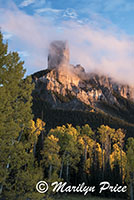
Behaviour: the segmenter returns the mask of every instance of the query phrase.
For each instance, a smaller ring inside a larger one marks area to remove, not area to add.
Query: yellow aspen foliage
[[[37,118],[36,122],[35,123],[32,119],[31,121],[31,125],[32,133],[30,134],[36,134],[34,135],[39,136],[42,130],[43,131],[44,130],[46,123],[41,120],[42,119]]]
[[[114,135],[113,136],[113,142],[117,143],[118,145],[118,146],[122,148],[123,146],[125,135],[126,134],[124,134],[122,129],[117,129]]]
[[[61,162],[60,174],[60,178],[62,177],[63,173],[63,169],[65,166],[66,170],[66,180],[68,181],[69,178],[70,168],[71,167],[77,171],[77,165],[80,160],[80,150],[78,141],[78,137],[79,133],[76,128],[74,128],[71,124],[67,124],[67,126],[64,126],[64,125],[60,127],[59,126],[54,129],[51,129],[48,135],[53,135],[59,139],[58,144],[60,147],[60,152]]]
[[[52,135],[51,135],[47,137],[49,138],[48,139],[52,141],[57,142],[60,140]]]
[[[89,154],[91,156],[93,148],[95,143],[94,140],[93,140],[89,137],[86,135],[82,135],[84,136],[79,136],[79,139],[78,140],[81,145],[81,146],[83,150],[83,155],[85,155],[85,161],[87,158],[87,154]],[[86,152],[86,156],[85,154]]]
[[[31,142],[32,146],[30,150],[31,153],[35,147],[36,143],[37,143],[38,137],[41,133],[43,131],[44,131],[46,123],[41,120],[42,119],[37,118],[36,122],[32,120],[31,121],[31,130],[29,136],[29,138]]]
[[[115,165],[119,165],[120,169],[120,174],[121,172],[121,168],[122,170],[122,177],[123,181],[124,181],[126,174],[126,170],[127,160],[126,153],[122,150],[120,148],[118,145],[119,144],[114,144],[113,147],[113,151],[111,155],[110,156],[110,163],[111,169],[113,169]],[[121,156],[122,154],[122,158]]]
[[[98,129],[99,139],[101,144],[102,152],[102,168],[103,172],[102,174],[104,178],[104,172],[106,164],[107,163],[109,163],[110,156],[112,149],[112,139],[115,133],[115,129],[110,128],[109,126],[101,125]]]
[[[99,163],[99,167],[102,168],[102,151],[101,147],[99,143],[96,143],[95,152],[96,150],[97,158]]]
[[[60,162],[61,162],[59,157],[59,153],[60,147],[58,144],[59,139],[54,136],[55,135],[51,135],[47,137],[46,136],[44,143],[44,148],[41,153],[43,158],[42,162],[45,167],[49,167],[51,164],[55,169],[56,167],[56,169],[60,167]]]
[[[92,165],[93,159],[92,158],[88,158],[85,162],[84,169],[87,174],[90,174],[90,169]]]

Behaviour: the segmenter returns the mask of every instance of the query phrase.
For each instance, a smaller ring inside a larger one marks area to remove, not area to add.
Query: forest
[[[50,185],[55,181],[61,182],[66,182],[70,185],[78,185],[84,182],[87,185],[93,185],[97,187],[101,181],[108,181],[112,185],[127,185],[128,189],[126,193],[111,193],[107,191],[100,195],[97,189],[93,194],[94,196],[105,197],[109,198],[109,197],[133,200],[134,180],[134,138],[132,134],[127,134],[127,127],[122,126],[112,127],[101,119],[102,115],[98,114],[99,123],[93,124],[90,119],[96,117],[92,112],[88,121],[82,121],[82,125],[78,121],[74,124],[70,123],[69,114],[68,117],[68,122],[59,124],[50,124],[55,121],[56,115],[53,115],[53,121],[50,123],[44,118],[48,113],[44,111],[41,118],[37,117],[40,107],[32,106],[35,104],[32,93],[34,86],[31,76],[24,77],[26,71],[23,66],[24,62],[20,61],[20,58],[17,52],[8,52],[8,43],[4,43],[2,34],[0,31],[0,200],[32,200],[55,199],[57,194],[52,193],[51,187],[48,192],[41,194],[36,189],[36,185],[39,181],[44,180]],[[77,112],[79,121],[81,118],[81,114]]]

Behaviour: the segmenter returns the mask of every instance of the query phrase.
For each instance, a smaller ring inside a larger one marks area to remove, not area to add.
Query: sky
[[[49,44],[54,40],[67,40],[70,48],[70,63],[75,65],[80,64],[85,68],[87,72],[96,71],[107,74],[123,82],[127,82],[134,85],[134,27],[133,23],[134,15],[134,0],[5,0],[0,0],[0,27],[4,37],[4,42],[8,41],[8,46],[10,51],[17,51],[19,54],[21,59],[25,62],[24,66],[27,70],[26,74],[28,75],[40,70],[47,68],[47,59]]]

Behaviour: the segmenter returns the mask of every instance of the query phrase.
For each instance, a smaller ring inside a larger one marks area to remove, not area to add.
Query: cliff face
[[[47,93],[51,93],[51,95],[53,100],[48,102],[51,103],[53,107],[57,107],[57,108],[64,104],[71,103],[73,104],[74,99],[83,103],[91,106],[96,107],[98,102],[105,102],[108,104],[115,104],[119,105],[119,103],[117,99],[115,94],[120,95],[120,96],[130,100],[134,101],[134,88],[131,87],[127,85],[124,85],[118,84],[114,82],[109,78],[105,76],[100,76],[96,74],[89,74],[86,80],[85,80],[80,77],[75,73],[74,74],[71,72],[67,70],[62,71],[61,69],[53,69],[44,75],[42,75],[38,78],[36,77],[36,73],[33,77],[36,84],[36,88],[35,90],[46,102],[48,97],[44,95]],[[61,101],[62,97],[63,96],[64,101]],[[70,110],[70,107],[66,108]],[[67,100],[64,102],[65,98]],[[69,97],[71,98],[69,101]],[[67,101],[68,98],[68,103]]]
[[[48,65],[48,69],[36,73],[32,76],[36,86],[34,92],[44,101],[49,103],[52,108],[68,110],[90,110],[88,111],[99,109],[104,111],[103,103],[104,104],[115,106],[120,108],[123,106],[119,100],[119,97],[122,97],[133,102],[134,102],[134,88],[127,85],[123,85],[116,82],[109,77],[103,75],[99,75],[94,73],[87,74],[84,69],[81,65],[74,66],[69,64],[69,50],[66,42],[58,41],[54,41],[56,42],[51,43],[49,52]]]

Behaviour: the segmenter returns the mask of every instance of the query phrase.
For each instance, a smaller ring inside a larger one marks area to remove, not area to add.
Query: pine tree
[[[18,53],[14,52],[8,52],[8,45],[3,43],[3,38],[0,32],[0,192],[1,196],[7,199],[25,199],[29,193],[29,199],[35,192],[35,186],[38,180],[43,176],[41,170],[36,176],[34,171],[38,171],[35,163],[33,154],[30,150],[31,146],[31,141],[29,137],[30,133],[31,121],[33,117],[31,109],[32,102],[32,98],[31,93],[34,87],[32,83],[31,76],[24,79],[25,71],[23,67],[24,62],[21,62]],[[34,197],[33,195],[32,199],[39,199]]]

